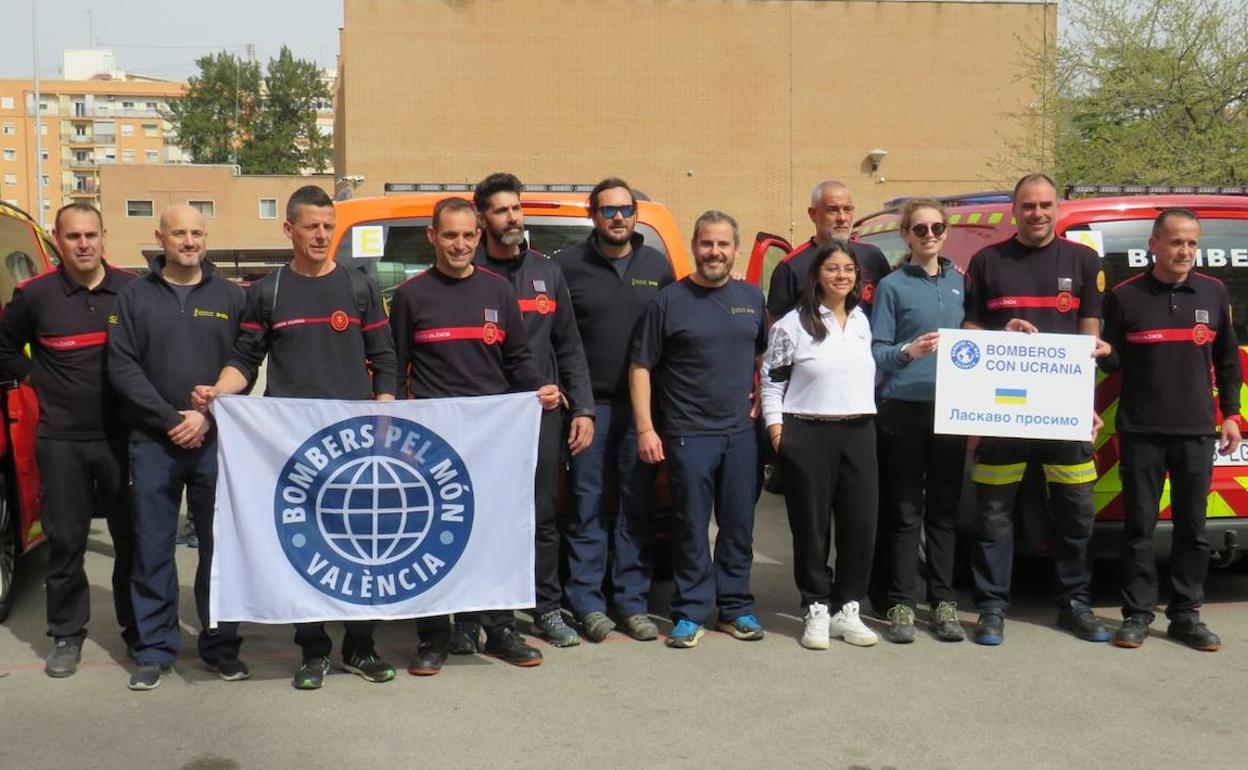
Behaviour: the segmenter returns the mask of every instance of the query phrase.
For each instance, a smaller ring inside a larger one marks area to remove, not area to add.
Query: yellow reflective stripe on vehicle
[[[994,225],[1000,223],[1004,217],[1004,214],[1000,212],[994,212],[989,215],[988,219],[988,223]]]
[[[43,533],[41,521],[34,521],[28,530],[27,537],[28,540],[34,539]]]
[[[1005,465],[988,465],[977,463],[973,466],[971,478],[973,482],[990,485],[1004,485],[1017,483],[1021,481],[1025,473],[1026,463],[1020,463]]]
[[[1091,461],[1072,465],[1057,465],[1043,464],[1046,479],[1049,483],[1072,484],[1092,483],[1097,480],[1095,466]]]
[[[1238,517],[1236,513],[1220,494],[1216,492],[1211,492],[1207,499],[1207,503],[1206,518],[1231,518]],[[1235,479],[1238,481],[1243,485],[1243,480]]]
[[[948,216],[948,224],[952,225],[956,225],[961,222],[962,216],[960,213],[953,213]]]
[[[981,213],[976,212],[968,215],[967,220],[967,224],[975,224],[979,222],[981,218]]]

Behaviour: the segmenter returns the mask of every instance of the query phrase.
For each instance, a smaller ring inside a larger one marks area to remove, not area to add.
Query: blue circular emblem
[[[974,342],[964,339],[953,345],[950,351],[950,357],[954,365],[959,368],[964,370],[972,368],[980,361],[980,352],[978,347]]]
[[[284,464],[275,491],[275,520],[280,543],[289,562],[311,586],[336,599],[362,605],[384,605],[412,599],[438,583],[455,565],[467,545],[473,522],[473,488],[463,460],[445,440],[420,423],[381,414],[344,420],[321,429],[306,439]]]

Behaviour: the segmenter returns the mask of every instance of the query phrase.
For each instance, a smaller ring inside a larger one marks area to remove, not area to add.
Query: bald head
[[[155,233],[156,240],[162,245],[166,259],[167,269],[171,267],[175,270],[197,270],[204,256],[206,249],[206,228],[202,214],[194,208],[185,204],[175,204],[163,209],[159,222],[159,228]]]
[[[854,204],[848,187],[840,181],[826,180],[816,185],[812,192],[811,203],[808,213],[815,228],[814,240],[821,246],[832,239],[845,240],[849,239],[854,217]]]

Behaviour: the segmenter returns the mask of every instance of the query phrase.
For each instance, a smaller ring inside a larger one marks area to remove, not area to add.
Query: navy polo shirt
[[[633,346],[632,361],[651,370],[656,385],[661,410],[660,421],[666,435],[729,434],[753,428],[750,414],[756,356],[765,349],[767,341],[763,294],[756,286],[734,279],[719,288],[705,288],[688,277],[663,288],[645,310]]]

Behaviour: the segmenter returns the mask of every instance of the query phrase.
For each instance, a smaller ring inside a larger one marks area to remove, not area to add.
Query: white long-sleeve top
[[[860,307],[855,307],[849,314],[843,330],[830,310],[821,306],[821,317],[828,330],[827,336],[818,343],[801,325],[797,309],[791,311],[774,324],[770,332],[768,347],[764,355],[761,376],[762,411],[767,425],[782,424],[784,413],[815,418],[877,413],[874,397],[875,363],[871,349],[872,334],[867,317]]]

